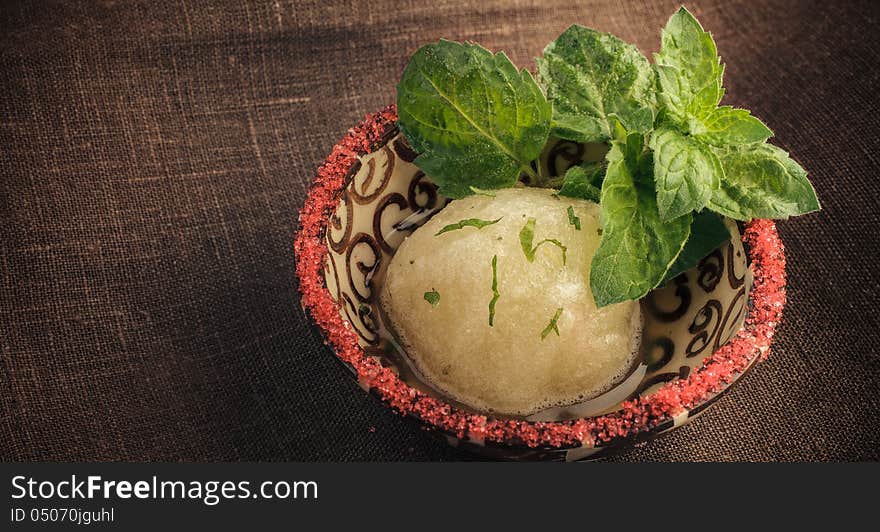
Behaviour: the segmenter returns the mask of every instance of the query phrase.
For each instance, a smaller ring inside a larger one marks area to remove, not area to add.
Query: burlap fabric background
[[[570,23],[577,22],[615,33],[649,52],[657,51],[660,29],[679,1],[429,2],[152,1],[3,3],[0,13],[0,456],[5,460],[440,460],[467,458],[365,395],[331,356],[299,308],[292,263],[292,238],[296,216],[317,165],[350,125],[394,99],[394,86],[408,56],[421,44],[442,37],[473,40],[508,53],[523,66]],[[880,457],[878,321],[878,136],[880,37],[877,2],[693,1],[688,5],[714,34],[726,65],[727,103],[749,107],[775,129],[778,144],[792,151],[810,172],[825,211],[779,224],[789,257],[790,304],[771,357],[703,417],[671,436],[619,455],[619,460],[860,460]]]

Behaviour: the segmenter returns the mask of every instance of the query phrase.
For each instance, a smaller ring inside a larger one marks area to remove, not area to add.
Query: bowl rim
[[[376,395],[396,412],[415,417],[428,427],[473,443],[555,450],[583,447],[594,448],[616,446],[631,438],[641,439],[674,426],[689,413],[702,410],[758,360],[766,358],[786,301],[785,253],[773,221],[759,219],[746,223],[743,233],[754,279],[748,303],[749,310],[743,327],[736,336],[710,356],[686,378],[670,381],[650,395],[624,402],[618,411],[597,416],[557,422],[539,422],[495,418],[458,409],[407,385],[389,368],[383,366],[361,348],[350,324],[341,317],[338,304],[333,300],[322,275],[328,250],[324,238],[331,211],[338,205],[338,195],[356,171],[358,158],[379,148],[398,133],[396,107],[391,105],[370,115],[351,129],[333,148],[318,170],[299,215],[299,227],[294,240],[294,258],[302,306],[322,331],[325,342],[341,360],[354,370],[361,386]]]

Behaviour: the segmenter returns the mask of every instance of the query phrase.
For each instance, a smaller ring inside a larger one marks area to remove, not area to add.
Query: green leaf
[[[568,169],[565,174],[562,186],[559,191],[560,196],[582,199],[598,203],[601,191],[600,189],[604,173],[604,166],[599,163],[588,163],[580,165],[574,166]]]
[[[563,308],[558,308],[548,324],[545,328],[541,333],[541,340],[543,341],[551,332],[555,332],[558,337],[559,335],[558,320],[561,315]]]
[[[553,134],[559,137],[580,142],[607,141],[613,133],[609,118],[616,117],[629,131],[646,132],[653,126],[655,101],[655,77],[648,61],[636,47],[613,36],[574,24],[545,48],[542,57],[537,60],[540,79],[547,89],[548,99],[553,103]]]
[[[694,267],[705,257],[731,238],[730,233],[723,220],[716,214],[707,210],[693,215],[693,220],[690,231],[690,235],[684,248],[666,274],[660,285],[664,284]]]
[[[497,301],[500,297],[500,292],[498,291],[497,270],[497,255],[493,255],[492,262],[492,283],[491,287],[493,294],[493,296],[489,304],[489,326],[494,326],[495,309]]]
[[[471,194],[470,186],[488,190],[512,186],[523,172],[534,176],[530,163],[538,158],[548,138],[550,128],[551,106],[530,74],[526,70],[518,71],[504,53],[493,54],[480,46],[442,40],[438,43],[423,46],[411,58],[398,85],[398,106],[399,124],[414,151],[419,154],[414,163],[438,184],[442,193],[450,197],[459,198]]]
[[[424,299],[433,307],[437,307],[440,302],[440,294],[436,290],[432,289],[432,291],[424,293]]]
[[[703,142],[716,146],[739,145],[762,143],[772,136],[773,132],[759,119],[751,115],[749,111],[728,106],[723,106],[716,109],[708,116],[692,124],[691,134]]]
[[[723,175],[723,171],[717,157],[710,148],[692,137],[686,136],[670,128],[661,127],[652,134],[650,146],[653,150],[654,174],[656,184],[657,202],[661,219],[666,220],[674,219],[692,211],[703,209],[709,202],[715,190],[719,188]]]
[[[536,219],[529,217],[527,222],[520,231],[519,236],[523,252],[529,262],[534,262],[538,248],[544,244],[550,244],[554,245],[560,249],[562,253],[562,261],[564,266],[566,263],[566,257],[567,249],[558,239],[543,239],[533,246],[534,235]]]
[[[446,225],[435,234],[436,237],[447,232],[462,229],[465,227],[474,227],[478,229],[494,224],[500,221],[503,218],[498,218],[494,220],[485,220],[474,218],[469,219],[464,219],[455,223]]]
[[[709,33],[704,31],[702,25],[683,7],[670,18],[662,33],[660,51],[655,57],[657,76],[660,87],[659,101],[665,106],[668,118],[682,127],[686,127],[690,117],[701,118],[708,116],[717,106],[723,95],[722,83],[723,71],[714,41]]]
[[[784,219],[791,216],[812,212],[820,209],[819,201],[804,169],[782,149],[769,144],[763,144],[758,146],[719,152],[725,176],[720,189],[715,191],[709,204],[711,209],[728,217],[745,221],[756,218]]]
[[[573,206],[569,206],[567,210],[568,217],[570,225],[574,226],[577,231],[581,231],[580,217],[576,216],[574,211]]]
[[[626,155],[639,151],[615,141],[608,155],[608,165],[601,196],[603,236],[599,247],[592,260],[590,282],[595,302],[600,307],[623,301],[641,298],[659,284],[683,248],[689,236],[692,216],[688,214],[669,221],[661,220],[657,205],[654,185],[651,180],[650,159],[646,157],[634,161]],[[639,135],[630,135],[626,143],[640,144]]]

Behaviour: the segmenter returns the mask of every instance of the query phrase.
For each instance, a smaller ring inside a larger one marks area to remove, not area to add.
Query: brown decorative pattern
[[[717,338],[716,334],[719,328],[721,321],[721,315],[723,311],[721,303],[715,299],[710,299],[698,312],[688,329],[690,333],[695,335],[688,344],[686,350],[686,356],[689,358],[696,356],[703,352],[710,343],[710,338]],[[714,322],[714,326],[709,333],[708,329],[709,325]]]
[[[374,235],[363,233],[358,233],[347,246],[345,253],[346,274],[352,292],[360,302],[367,303],[375,299],[376,291],[373,290],[372,277],[375,271],[383,265],[383,256]]]
[[[411,163],[415,161],[417,155],[409,145],[403,136],[398,136],[393,142],[394,150],[401,160]]]
[[[396,251],[396,247],[393,247],[386,239],[382,224],[383,216],[388,208],[393,206],[397,206],[397,212],[392,212],[390,216],[395,217],[399,216],[400,212],[405,211],[410,205],[405,196],[395,192],[384,196],[379,200],[373,215],[373,223],[372,221],[373,234],[384,252],[391,255]],[[405,222],[405,219],[391,224],[392,231],[399,230],[400,224]]]
[[[350,184],[346,189],[353,198],[355,202],[361,205],[369,204],[385,191],[394,172],[395,163],[395,159],[390,148],[383,146],[380,151],[383,153],[384,157],[371,157],[366,160],[366,172],[359,172],[355,175]],[[381,159],[383,165],[381,178],[373,188],[373,183],[376,179],[377,167],[377,159]]]
[[[548,168],[547,175],[554,177],[564,175],[568,168],[581,162],[585,152],[585,148],[583,144],[569,141],[561,141],[551,146],[548,155]]]
[[[725,222],[734,238],[700,261],[697,267],[677,277],[673,282],[651,292],[641,303],[645,320],[642,359],[648,367],[638,395],[648,394],[686,368],[690,371],[702,364],[703,360],[725,343],[741,328],[745,314],[750,277],[750,272],[745,262],[745,254],[736,224],[730,220]],[[663,365],[658,364],[658,346],[663,346],[662,359]]]
[[[353,206],[351,201],[351,197],[347,190],[342,191],[340,205],[335,212],[331,215],[327,236],[328,244],[332,250],[338,253],[343,253],[349,242],[351,234],[353,210]],[[334,236],[340,233],[342,234],[338,238]]]
[[[744,251],[741,246],[734,248],[733,243],[729,243],[727,251],[727,269],[728,281],[731,287],[735,289],[739,288],[745,284],[746,273],[744,271],[742,275],[737,275],[735,271],[737,264],[744,264],[744,260],[742,258],[744,254]]]
[[[661,336],[651,340],[644,349],[645,356],[643,361],[647,366],[647,371],[654,372],[665,366],[671,361],[675,348],[674,342],[669,337]]]
[[[700,260],[697,267],[699,272],[697,283],[706,293],[711,293],[715,289],[722,278],[724,267],[724,260],[721,249],[718,249],[707,256]]]
[[[741,287],[737,292],[729,306],[719,328],[719,333],[716,337],[713,350],[717,350],[720,346],[727,342],[740,328],[746,309],[746,304],[747,300],[745,287]]]
[[[663,298],[664,303],[674,302],[675,306],[670,310],[664,310],[658,300],[659,295],[666,292],[655,290],[649,293],[645,298],[644,305],[649,316],[662,322],[675,322],[681,318],[691,306],[691,290],[688,284],[687,276],[679,275],[673,280],[674,294],[674,298]]]
[[[361,158],[341,195],[337,210],[333,213],[325,236],[329,249],[324,275],[331,294],[340,304],[340,312],[357,333],[362,347],[377,355],[383,352],[380,343],[387,333],[378,308],[378,293],[390,258],[405,237],[426,221],[448,201],[413,163],[415,155],[398,132],[394,131],[375,151]]]

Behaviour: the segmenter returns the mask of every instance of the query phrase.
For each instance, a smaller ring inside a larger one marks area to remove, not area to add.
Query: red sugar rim
[[[320,168],[299,216],[301,228],[294,241],[296,267],[303,304],[324,333],[326,342],[342,360],[354,368],[362,385],[375,392],[396,411],[416,417],[429,426],[471,441],[554,449],[582,446],[595,447],[651,430],[707,401],[723,390],[757,358],[765,358],[785,304],[785,255],[774,221],[757,219],[745,225],[743,240],[747,245],[755,281],[750,297],[751,306],[743,328],[736,337],[720,348],[687,378],[671,381],[649,396],[625,402],[620,410],[603,416],[559,422],[536,422],[494,419],[457,409],[407,385],[391,370],[365,354],[352,327],[339,315],[339,306],[326,288],[322,273],[328,251],[323,237],[330,213],[338,204],[338,194],[346,184],[351,167],[359,157],[372,151],[394,127],[397,117],[394,105],[366,117],[364,121],[351,129],[333,149]]]

